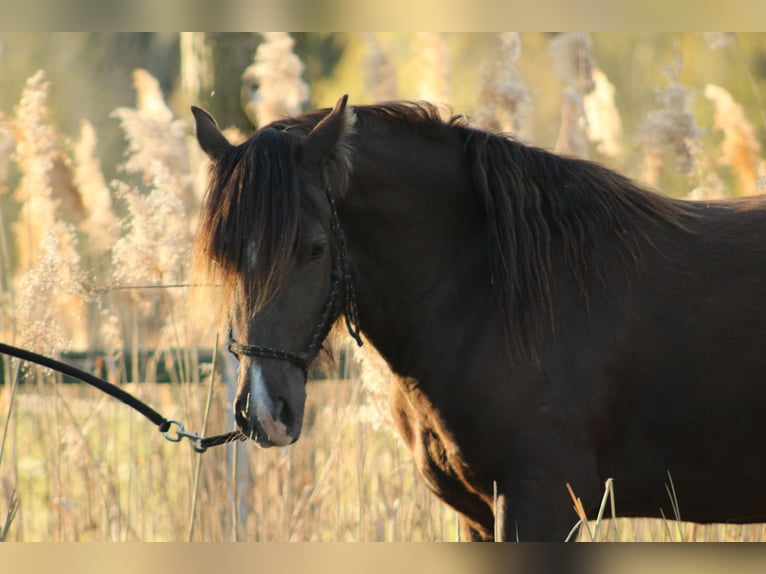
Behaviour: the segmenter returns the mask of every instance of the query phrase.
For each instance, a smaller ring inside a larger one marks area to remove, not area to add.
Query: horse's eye
[[[324,240],[313,243],[310,255],[310,260],[316,260],[320,258],[324,255],[327,247],[327,242]]]

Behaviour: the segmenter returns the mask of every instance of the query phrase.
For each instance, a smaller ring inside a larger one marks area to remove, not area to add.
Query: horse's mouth
[[[275,421],[269,417],[263,417],[269,424],[262,423],[258,414],[257,408],[254,416],[250,414],[250,405],[244,408],[239,408],[235,410],[235,417],[236,423],[241,433],[247,438],[254,441],[262,448],[268,448],[278,446],[286,446],[295,442],[298,437],[287,433],[284,424]],[[267,428],[270,426],[274,428]]]
[[[238,428],[245,437],[255,442],[262,448],[269,448],[275,446],[275,443],[270,439],[268,434],[257,421],[251,421],[238,411],[235,416]]]
[[[257,420],[251,420],[247,413],[239,409],[235,411],[235,418],[237,426],[242,434],[247,438],[254,441],[262,448],[269,448],[276,445],[270,439],[268,434],[262,426]]]

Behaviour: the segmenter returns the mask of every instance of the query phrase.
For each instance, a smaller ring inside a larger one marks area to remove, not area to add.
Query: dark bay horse
[[[195,257],[224,284],[222,300],[234,330],[230,348],[239,358],[239,391],[234,407],[239,428],[262,446],[285,445],[299,439],[304,411],[306,371],[333,323],[343,320],[356,339],[360,331],[385,359],[398,379],[391,391],[394,418],[424,480],[436,495],[460,512],[462,532],[474,539],[563,540],[576,520],[565,484],[569,483],[590,511],[599,504],[605,479],[614,477],[617,514],[628,517],[674,516],[666,488],[670,472],[682,519],[697,522],[766,522],[766,449],[761,435],[766,419],[766,200],[685,202],[654,193],[595,163],[563,157],[467,126],[459,116],[445,122],[434,107],[420,102],[351,107],[343,96],[335,107],[269,124],[239,146],[230,145],[208,113],[194,107],[199,145],[212,158],[211,177],[198,228]]]

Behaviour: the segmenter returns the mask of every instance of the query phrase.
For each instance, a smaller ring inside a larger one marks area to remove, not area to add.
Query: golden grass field
[[[60,383],[54,374],[33,369],[19,375],[18,362],[5,360],[0,401],[0,539],[20,541],[457,541],[457,515],[428,492],[385,414],[386,369],[381,360],[365,360],[366,365],[309,384],[306,419],[301,440],[286,449],[259,450],[252,442],[216,447],[199,456],[187,443],[171,444],[149,422],[124,405],[84,385]],[[30,73],[12,108],[0,110],[0,340],[52,356],[65,351],[98,351],[106,358],[108,377],[167,416],[183,420],[187,429],[215,434],[231,430],[229,393],[222,368],[199,360],[198,351],[216,346],[218,308],[190,297],[190,252],[198,206],[205,183],[206,163],[195,144],[187,111],[194,95],[179,89],[171,94],[145,68],[133,71],[136,106],[120,106],[104,119],[119,125],[124,137],[124,155],[110,180],[100,155],[100,123],[83,119],[76,134],[62,133],[53,110],[57,91],[45,71]],[[331,101],[347,90],[359,95],[352,103],[397,97],[451,102],[455,112],[469,112],[477,125],[512,132],[526,141],[602,162],[678,197],[709,198],[752,194],[766,189],[766,170],[760,143],[766,131],[766,118],[760,95],[765,83],[753,70],[756,57],[766,58],[766,35],[660,35],[630,38],[607,34],[517,35],[366,34],[344,37],[344,52],[333,74],[308,80],[288,34],[266,34],[243,78],[260,86],[260,98],[243,104],[260,124],[280,114]],[[601,521],[591,521],[578,540],[629,541],[762,541],[765,525],[734,526],[686,524],[675,520],[608,520],[613,503],[619,509],[620,484],[614,484]],[[184,74],[205,78],[204,35],[186,34],[180,39]],[[141,363],[136,350],[152,350],[165,363],[172,382],[156,383],[157,363]],[[682,517],[684,493],[677,493]],[[127,381],[126,366],[137,376]]]
[[[6,465],[16,470],[22,503],[11,530],[11,539],[51,541],[188,541],[314,541],[447,540],[456,538],[456,516],[430,495],[417,477],[408,453],[388,429],[373,430],[359,413],[365,408],[357,386],[347,382],[311,383],[306,431],[297,445],[283,449],[259,450],[252,442],[212,448],[201,456],[187,443],[167,442],[152,424],[123,405],[81,385],[46,385],[46,389],[22,388],[17,395],[15,421],[10,433]],[[164,413],[176,413],[189,430],[201,428],[207,385],[132,384],[129,389]],[[214,406],[222,408],[222,388],[214,393]],[[221,429],[221,420],[212,419],[209,426]],[[198,465],[200,470],[196,491],[195,480]]]
[[[15,420],[10,430],[3,465],[14,472],[21,504],[9,534],[9,540],[42,541],[449,541],[458,540],[457,515],[431,495],[417,475],[409,453],[389,428],[376,425],[361,385],[346,381],[310,383],[305,432],[298,443],[288,448],[263,450],[248,442],[212,448],[200,456],[188,444],[167,442],[151,423],[122,404],[83,385],[26,386],[17,391]],[[732,526],[680,523],[668,516],[668,520],[626,519],[599,522],[598,541],[764,541],[765,525]],[[182,419],[189,430],[202,429],[208,384],[129,384],[128,389],[167,416]],[[223,412],[225,391],[219,386],[214,390],[213,411]],[[3,485],[4,503],[9,500],[12,473],[5,471]],[[221,418],[212,416],[207,430],[211,434],[222,430]],[[592,521],[578,539],[589,542],[597,523]],[[619,506],[619,485],[615,485],[615,502]],[[0,408],[7,409],[7,397],[4,393]],[[573,526],[578,517],[572,510]]]

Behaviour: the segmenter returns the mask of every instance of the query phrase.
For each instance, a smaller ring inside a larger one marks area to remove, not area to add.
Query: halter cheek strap
[[[322,342],[327,335],[338,312],[339,296],[342,285],[343,296],[342,307],[347,329],[358,345],[362,345],[359,322],[358,310],[351,269],[351,263],[344,234],[340,224],[335,201],[329,186],[326,190],[326,195],[330,209],[330,226],[335,242],[335,250],[330,288],[327,299],[305,352],[300,353],[258,345],[239,344],[234,338],[231,327],[229,329],[228,349],[235,355],[242,355],[287,361],[299,367],[307,377],[309,363],[318,352]]]
[[[287,361],[292,363],[300,368],[307,374],[309,356],[305,353],[294,353],[287,351],[260,346],[253,345],[241,344],[232,338],[228,341],[228,348],[231,353],[237,356],[243,355],[260,357]]]

